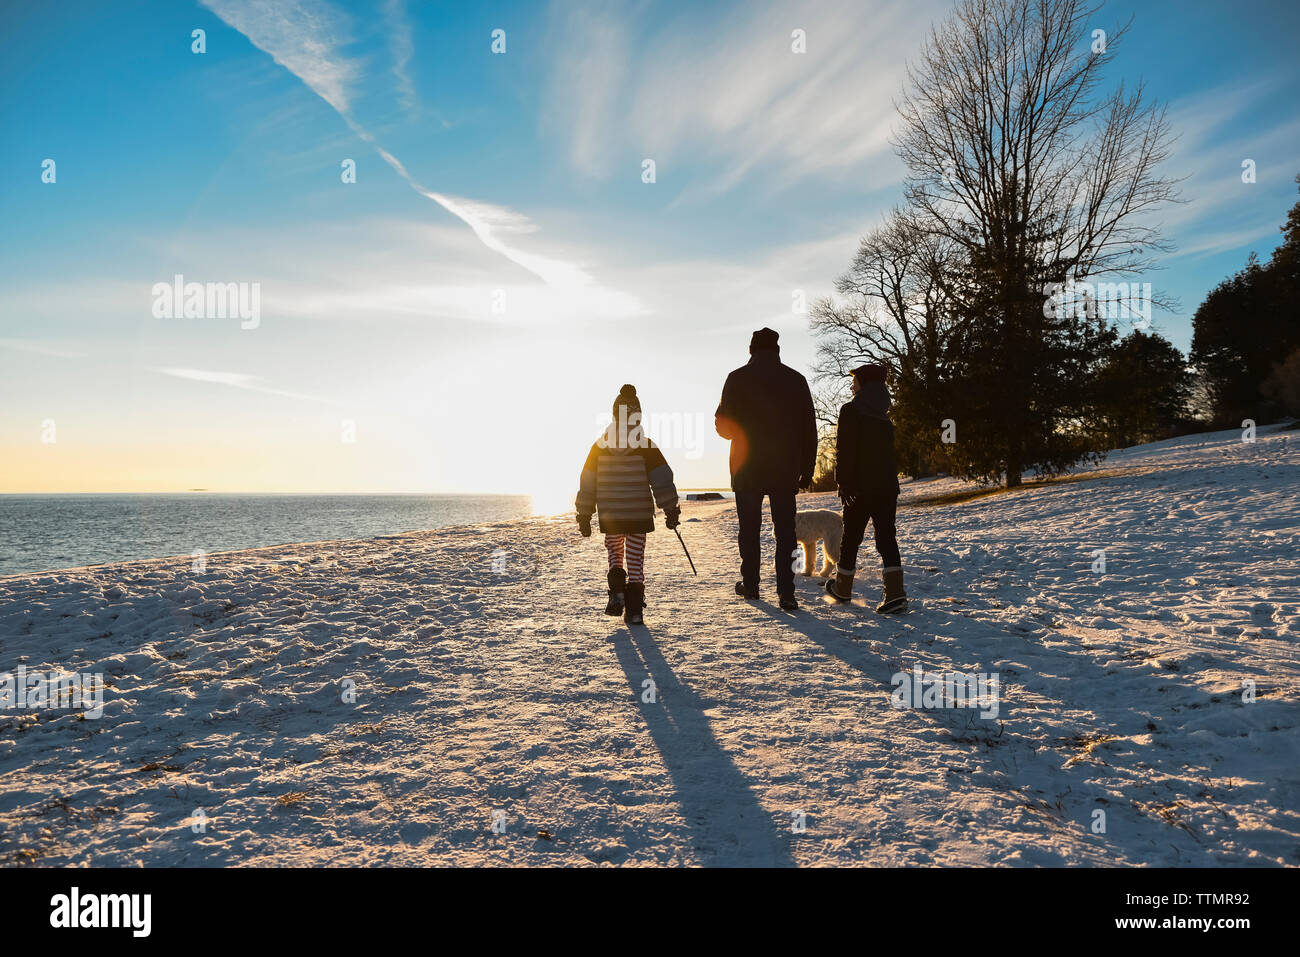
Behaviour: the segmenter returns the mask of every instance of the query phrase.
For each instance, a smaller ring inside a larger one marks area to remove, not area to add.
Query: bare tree
[[[814,371],[824,405],[835,415],[841,402],[848,398],[845,378],[850,370],[865,362],[881,363],[890,370],[897,406],[895,418],[900,430],[900,459],[912,475],[928,474],[940,419],[935,416],[945,368],[945,356],[952,348],[962,322],[955,293],[965,275],[956,245],[943,237],[925,233],[905,213],[893,211],[883,225],[862,239],[849,270],[836,280],[837,299],[823,298],[813,305],[811,327],[819,343]]]
[[[1149,214],[1175,197],[1175,182],[1156,173],[1168,153],[1170,135],[1163,108],[1145,101],[1142,88],[1099,93],[1100,80],[1129,24],[1101,33],[1095,21],[1101,4],[1070,0],[961,0],[948,20],[933,28],[918,60],[909,68],[896,149],[910,171],[905,188],[909,219],[920,233],[957,249],[977,281],[945,289],[967,323],[968,417],[978,414],[965,433],[981,440],[968,454],[963,471],[985,475],[1005,472],[1007,485],[1020,484],[1022,469],[1059,470],[1089,453],[1067,434],[1084,413],[1070,388],[1114,342],[1113,330],[1085,315],[1053,315],[1044,308],[1045,291],[1053,284],[1102,276],[1136,275],[1152,266],[1151,254],[1168,249]]]

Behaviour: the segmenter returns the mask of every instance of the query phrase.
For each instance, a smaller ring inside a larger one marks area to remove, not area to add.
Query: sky
[[[524,493],[558,512],[571,502],[582,461],[622,383],[633,383],[681,487],[726,487],[726,447],[711,424],[725,374],[746,361],[750,331],[767,325],[780,331],[784,361],[808,373],[816,347],[797,304],[831,293],[861,237],[900,199],[904,170],[889,145],[906,63],[951,4],[934,0],[763,3],[478,3],[207,0],[109,4],[67,1],[55,16],[32,5],[3,4],[0,31],[0,492],[218,491]],[[1291,2],[1128,2],[1106,3],[1098,28],[1135,19],[1108,75],[1165,103],[1178,140],[1165,171],[1182,178],[1182,202],[1159,217],[1175,248],[1147,278],[1178,307],[1154,315],[1156,329],[1187,350],[1195,308],[1217,281],[1275,247],[1300,174],[1299,7]],[[165,293],[179,274],[185,283],[239,284],[248,312],[167,315]],[[792,52],[792,30],[805,31],[806,53]],[[1243,160],[1255,160],[1256,182],[1242,183]]]

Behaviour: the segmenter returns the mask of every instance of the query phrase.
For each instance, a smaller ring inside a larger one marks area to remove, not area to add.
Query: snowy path
[[[729,503],[689,505],[683,530],[701,574],[693,579],[674,536],[661,529],[649,538],[647,628],[631,630],[604,616],[602,543],[578,538],[571,523],[547,520],[213,555],[200,575],[182,558],[0,579],[0,669],[104,671],[111,685],[101,721],[60,712],[0,711],[0,862],[50,864],[1120,864],[1300,864],[1300,432],[1263,434],[1250,446],[1235,431],[1183,439],[1111,455],[1109,477],[900,512],[900,539],[915,611],[898,620],[822,602],[817,580],[800,579],[801,613],[779,612],[770,580],[758,604],[735,598],[734,514]],[[958,709],[893,710],[890,676],[919,664],[927,671],[1000,672],[1004,690],[997,721]],[[873,574],[857,588],[872,605],[880,587]],[[940,481],[909,489],[909,497],[957,487]],[[356,705],[341,701],[341,681],[356,681]],[[1106,574],[1091,571],[1096,548],[1106,548]],[[1256,701],[1243,702],[1242,679],[1256,681]],[[207,831],[195,834],[189,815],[202,808]],[[802,508],[834,503],[833,496],[804,496]],[[1097,809],[1106,811],[1106,834],[1091,831]],[[641,700],[647,677],[657,685],[654,703]],[[504,811],[504,833],[493,833],[493,811]],[[858,565],[876,567],[868,545]]]

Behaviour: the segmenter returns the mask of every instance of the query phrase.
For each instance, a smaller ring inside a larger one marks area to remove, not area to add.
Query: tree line
[[[1255,262],[1213,291],[1197,312],[1191,360],[1150,328],[1152,310],[1172,306],[1145,282],[1157,255],[1170,250],[1152,215],[1178,199],[1176,182],[1158,172],[1172,141],[1164,107],[1122,83],[1103,90],[1102,78],[1130,24],[1095,29],[1101,4],[1074,0],[961,0],[947,21],[935,26],[907,74],[894,146],[906,169],[902,203],[862,239],[849,267],[835,282],[836,295],[813,304],[811,326],[817,341],[818,414],[830,438],[850,368],[872,361],[889,367],[899,467],[913,477],[945,472],[966,478],[1020,485],[1026,472],[1055,475],[1112,449],[1195,430],[1201,423],[1226,424],[1235,417],[1264,420],[1286,411],[1300,358],[1274,368],[1296,346],[1297,241],[1300,237],[1300,203],[1288,219],[1285,242],[1266,267]],[[827,475],[834,444],[826,445],[820,464]]]

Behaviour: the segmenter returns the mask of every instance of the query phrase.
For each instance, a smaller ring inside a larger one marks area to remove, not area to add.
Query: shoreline
[[[991,483],[959,479],[943,474],[902,481],[898,508],[903,509],[957,505],[991,496],[1018,495],[1067,483],[1147,475],[1159,470],[1155,465],[1115,464],[1114,459],[1128,460],[1134,452],[1158,455],[1163,449],[1181,447],[1194,442],[1201,446],[1225,443],[1240,435],[1237,429],[1175,437],[1132,449],[1109,450],[1101,461],[1080,466],[1062,475],[1043,479],[1027,475],[1025,484],[1012,490]],[[426,528],[353,538],[296,540],[206,553],[206,557],[275,548],[370,540],[398,535],[420,535],[443,530],[568,517],[569,511],[491,522],[452,523]],[[83,565],[62,566],[38,571],[0,574],[0,581],[165,560],[190,561],[192,556],[177,553],[170,555],[120,559]],[[197,494],[259,497],[336,495],[425,497],[526,498],[531,496],[509,493],[464,496],[458,493],[202,493]],[[728,488],[681,488],[683,507],[734,503],[734,493]],[[167,493],[0,493],[0,497],[89,496],[140,495],[189,496],[186,492]],[[1296,424],[1286,421],[1259,427],[1260,440],[1294,430]],[[729,496],[720,501],[689,501],[686,494],[717,491]],[[834,491],[799,492],[799,500],[826,496],[833,507],[839,502]]]
[[[237,556],[280,549],[307,548],[354,545],[448,532],[516,525],[524,526],[537,522],[556,522],[559,515],[547,516],[535,516],[492,522],[455,524],[359,538],[327,539],[297,542],[287,542],[205,553],[205,559]],[[173,562],[189,565],[194,561],[192,555],[176,554],[137,559],[125,559],[116,561],[52,569],[36,572],[22,572],[0,576],[0,584],[14,580],[87,571],[94,572],[117,567]]]
[[[252,550],[352,541],[362,541],[398,535],[424,534],[441,530],[541,520],[555,520],[562,517],[573,518],[571,509],[567,511],[527,515],[506,519],[489,519],[482,521],[459,521],[408,530],[338,538],[315,538],[295,539],[205,552],[205,558]],[[190,562],[193,554],[176,553],[112,559],[96,562],[58,566],[28,571],[0,572],[0,582],[12,579],[70,572],[86,569],[98,569],[141,562],[170,560]],[[67,498],[116,497],[130,494],[148,498],[187,498],[186,493],[66,493]],[[530,497],[522,495],[479,495],[463,496],[453,492],[443,496],[411,493],[410,498],[487,499],[521,499]],[[316,497],[318,493],[212,493],[227,496],[245,495],[256,498],[275,498],[293,496]],[[64,493],[50,494],[4,493],[12,498],[63,498]],[[344,497],[369,497],[362,493],[347,493]],[[395,497],[380,492],[380,497]],[[692,505],[707,504],[693,501]]]

